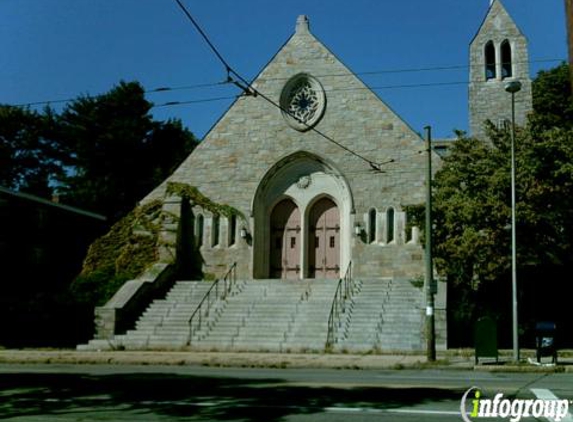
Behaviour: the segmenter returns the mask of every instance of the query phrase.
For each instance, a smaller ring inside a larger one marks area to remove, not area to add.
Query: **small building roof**
[[[0,186],[0,194],[2,194],[32,202],[45,206],[51,207],[87,217],[98,220],[102,221],[106,221],[108,219],[105,216],[75,207],[54,202],[34,195],[21,192],[17,192]]]

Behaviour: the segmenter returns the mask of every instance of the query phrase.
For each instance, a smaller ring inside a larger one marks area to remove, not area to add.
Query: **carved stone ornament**
[[[297,182],[297,187],[300,189],[305,189],[309,187],[312,182],[311,176],[309,175],[304,175],[306,176],[301,176]]]
[[[290,125],[297,130],[301,131],[305,131],[310,129],[319,122],[325,112],[326,99],[324,91],[319,82],[313,77],[307,74],[299,74],[290,79],[283,89],[280,101],[283,116]]]

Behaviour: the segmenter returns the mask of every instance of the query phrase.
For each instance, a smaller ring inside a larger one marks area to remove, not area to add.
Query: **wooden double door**
[[[274,208],[271,214],[270,265],[270,276],[274,278],[294,279],[303,278],[305,273],[312,278],[338,278],[340,274],[340,216],[338,208],[330,198],[322,198],[314,204],[307,215],[306,233],[303,233],[300,210],[292,200],[286,199],[278,203]],[[302,236],[306,236],[307,240],[304,245],[307,250],[303,250]],[[302,262],[306,256],[307,272],[303,267]]]

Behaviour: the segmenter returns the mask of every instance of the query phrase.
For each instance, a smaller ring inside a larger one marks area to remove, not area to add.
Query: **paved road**
[[[379,370],[247,369],[192,367],[73,365],[0,365],[0,419],[12,421],[199,421],[285,421],[289,422],[316,421],[332,422],[383,421],[461,421],[459,409],[462,395],[470,386],[478,386],[489,398],[500,392],[506,397],[532,399],[547,392],[561,399],[573,400],[573,374],[518,373],[514,374],[447,370],[389,371]],[[571,422],[573,418],[569,416],[562,421]],[[523,421],[537,420],[524,417]]]

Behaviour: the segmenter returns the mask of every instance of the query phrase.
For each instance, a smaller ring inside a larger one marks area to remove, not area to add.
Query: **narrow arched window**
[[[201,247],[203,244],[204,223],[204,218],[202,214],[199,214],[196,219],[196,228],[195,232],[196,236],[196,243],[197,247]]]
[[[237,222],[237,218],[236,215],[233,215],[229,218],[228,223],[228,231],[229,229],[228,238],[228,242],[229,246],[235,245],[236,241]]]
[[[486,80],[495,79],[496,77],[496,58],[495,47],[492,41],[489,41],[485,46],[484,54],[485,60],[485,76]]]
[[[219,243],[219,228],[220,220],[219,215],[214,215],[212,219],[211,236],[211,246],[213,247],[218,245]]]
[[[512,77],[512,53],[511,46],[508,40],[504,40],[501,45],[501,51],[502,73],[502,78],[507,78]]]
[[[369,222],[368,225],[368,242],[373,244],[376,240],[376,210],[372,208],[369,212],[368,217]]]
[[[389,208],[387,211],[386,218],[386,225],[387,223],[386,232],[387,235],[386,238],[387,243],[389,243],[393,241],[395,236],[394,229],[394,215],[395,213],[393,208]]]

